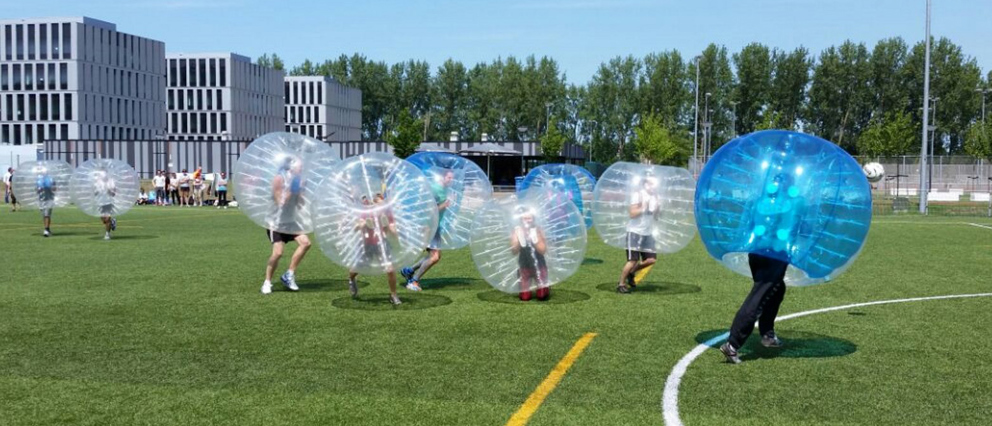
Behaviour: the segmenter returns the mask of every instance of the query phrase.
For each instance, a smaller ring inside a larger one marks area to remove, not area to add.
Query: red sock
[[[546,287],[541,287],[543,288],[539,288],[536,292],[536,296],[538,300],[543,301],[547,300],[550,296],[550,288]]]

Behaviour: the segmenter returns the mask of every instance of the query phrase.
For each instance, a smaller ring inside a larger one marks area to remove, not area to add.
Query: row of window
[[[2,57],[7,60],[62,59],[72,59],[71,28],[69,23],[40,23],[38,24],[11,24],[3,25],[2,35],[4,40],[1,45],[4,50]]]
[[[68,63],[62,63],[8,64],[0,64],[0,90],[6,91],[35,90],[68,90]]]
[[[316,104],[318,105],[323,103],[323,82],[317,81],[285,81],[284,86],[284,101],[287,105],[300,104]]]
[[[306,135],[315,138],[322,139],[328,135],[324,133],[324,125],[285,125],[285,131],[295,133]]]
[[[145,127],[160,127],[162,120],[155,117],[163,117],[164,109],[161,103],[145,100],[138,100],[100,95],[94,95],[83,93],[80,107],[83,111],[83,121],[98,123],[111,123]]]
[[[69,124],[63,124],[59,125],[53,124],[4,124],[0,126],[0,143],[9,143],[15,145],[38,143],[48,139],[58,139],[69,138]]]
[[[137,72],[106,66],[83,63],[77,64],[82,68],[82,72],[79,76],[80,90],[107,94],[108,95],[153,100],[161,100],[164,95],[164,79],[151,73]]]
[[[7,121],[71,121],[73,117],[73,105],[71,93],[62,94],[57,93],[53,94],[8,94],[3,97],[0,108],[3,112],[2,117]]]
[[[169,87],[227,87],[227,60],[223,58],[169,58],[167,72]]]
[[[77,57],[83,60],[113,67],[160,74],[164,72],[164,43],[107,29],[84,24],[79,27],[82,31],[82,40]]]
[[[228,113],[185,113],[171,112],[168,116],[168,125],[169,133],[178,134],[203,133],[215,134],[228,131]]]
[[[223,94],[221,89],[170,89],[167,90],[167,107],[169,111],[178,110],[224,110]]]
[[[284,121],[283,106],[281,99],[277,96],[266,95],[261,93],[238,90],[231,91],[231,105],[237,106],[237,110],[251,114],[263,116],[273,116],[278,117],[280,121]]]
[[[278,98],[284,82],[284,72],[261,66],[245,61],[233,61],[232,65],[231,80],[231,88],[238,89],[257,93]]]

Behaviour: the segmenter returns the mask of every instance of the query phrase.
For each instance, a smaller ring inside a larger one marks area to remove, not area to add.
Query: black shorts
[[[285,243],[293,242],[298,235],[294,234],[288,234],[270,230],[266,230],[267,235],[270,243],[274,244],[278,242]]]
[[[658,258],[657,254],[653,252],[635,250],[635,248],[655,250],[655,240],[653,236],[648,236],[637,234],[632,232],[628,232],[628,238],[627,261],[634,261]]]
[[[364,255],[367,262],[373,263],[377,260],[384,262],[388,262],[391,257],[391,249],[388,243],[381,246],[377,243],[371,244],[364,244]]]

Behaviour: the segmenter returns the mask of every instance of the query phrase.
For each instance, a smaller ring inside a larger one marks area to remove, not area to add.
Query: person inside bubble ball
[[[297,242],[297,248],[292,255],[289,267],[280,279],[286,289],[294,292],[300,290],[295,280],[295,270],[303,259],[311,246],[311,242],[306,234],[294,234],[282,233],[275,230],[279,223],[295,222],[296,213],[303,203],[302,193],[304,184],[302,176],[303,164],[301,158],[289,156],[285,159],[272,181],[272,193],[274,208],[268,219],[269,227],[267,235],[272,246],[272,252],[268,260],[264,280],[261,289],[261,294],[269,294],[273,291],[271,281],[284,250],[285,244],[293,241]]]
[[[617,288],[617,292],[623,294],[629,293],[635,286],[634,278],[637,271],[651,266],[656,262],[655,239],[652,234],[655,221],[660,213],[661,201],[656,193],[658,182],[652,171],[648,170],[645,175],[634,180],[635,187],[629,205],[629,215],[630,219],[627,226],[627,260],[622,269]]]
[[[397,282],[395,269],[389,261],[391,254],[388,237],[398,235],[396,222],[393,214],[386,204],[384,194],[378,193],[373,197],[373,202],[369,202],[366,196],[362,196],[362,203],[367,209],[360,214],[356,227],[362,234],[364,261],[369,264],[381,263],[386,268],[387,278],[390,294],[389,300],[394,305],[403,304],[396,292]],[[357,279],[358,273],[352,270],[349,275],[349,291],[354,299],[358,294]]]
[[[439,250],[442,240],[442,235],[445,212],[452,205],[451,195],[449,190],[454,179],[454,172],[447,169],[439,180],[433,178],[430,183],[431,189],[438,207],[438,228],[432,240],[426,249],[427,255],[411,267],[402,268],[401,273],[407,280],[406,289],[413,291],[421,291],[422,289],[419,282],[423,275],[441,260],[441,251]]]
[[[116,231],[117,219],[113,216],[116,210],[114,204],[114,200],[117,193],[117,186],[111,175],[104,170],[96,170],[94,178],[94,198],[99,208],[101,216],[101,220],[105,228],[105,233],[104,240],[110,240],[112,231]]]
[[[537,225],[534,219],[534,211],[520,205],[515,212],[520,224],[515,226],[510,236],[510,244],[511,252],[518,255],[518,270],[520,289],[519,298],[523,301],[528,301],[535,297],[537,300],[544,301],[550,297],[550,289],[547,285],[548,273],[545,255],[547,251],[547,244],[543,230]],[[532,292],[531,287],[536,285],[537,289]]]
[[[804,205],[798,186],[793,185],[793,179],[788,173],[778,174],[766,187],[765,191],[757,205],[757,215],[752,237],[762,248],[748,254],[748,259],[753,281],[753,286],[734,318],[730,329],[728,341],[719,348],[729,363],[737,364],[741,362],[738,350],[743,346],[753,331],[757,319],[761,340],[761,345],[768,348],[779,348],[783,344],[774,331],[774,323],[786,291],[786,286],[784,280],[789,263],[772,256],[787,256],[786,252],[790,250],[789,243],[798,231],[797,211],[803,211]]]
[[[51,234],[50,230],[51,220],[51,216],[55,201],[55,194],[58,189],[53,178],[48,174],[46,170],[41,170],[36,180],[36,190],[39,201],[39,207],[43,220],[44,229],[43,236],[48,238]]]

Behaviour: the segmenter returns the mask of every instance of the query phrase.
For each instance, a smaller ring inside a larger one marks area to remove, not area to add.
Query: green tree
[[[698,90],[700,112],[698,116],[700,122],[704,122],[705,94],[710,93],[709,107],[712,111],[708,120],[713,123],[711,130],[711,151],[714,151],[737,134],[732,127],[734,120],[733,113],[734,109],[732,105],[735,82],[728,53],[725,47],[711,44],[700,54],[698,63],[700,78]],[[688,70],[689,77],[695,79],[697,63],[690,63]],[[699,140],[701,148],[703,141],[703,128],[700,124],[699,128],[700,134]],[[696,115],[689,107],[691,117]],[[738,118],[741,112],[738,108]]]
[[[542,153],[547,163],[554,163],[558,162],[561,155],[561,151],[567,139],[558,129],[554,121],[550,121],[550,125],[546,132],[540,137],[540,145]]]
[[[741,133],[751,133],[762,119],[762,114],[770,96],[772,77],[772,62],[769,48],[757,43],[753,43],[744,47],[740,53],[733,55],[733,61],[737,70],[738,83],[734,97],[737,102],[737,127]]]
[[[830,47],[822,52],[818,62],[814,68],[809,100],[809,127],[815,134],[832,141],[851,153],[856,153],[856,141],[859,134],[868,124],[871,117],[872,101],[869,85],[870,77],[869,56],[865,45],[847,41],[839,47]]]
[[[874,105],[873,117],[884,117],[889,111],[910,111],[908,88],[903,82],[902,69],[905,65],[908,50],[904,41],[899,37],[880,40],[875,46],[870,57],[870,87]]]
[[[884,119],[880,118],[873,119],[871,123],[859,137],[857,143],[858,153],[869,157],[892,156],[907,154],[916,146],[918,129],[913,123],[910,115],[900,111],[894,111],[885,115]]]
[[[794,129],[803,117],[807,96],[806,89],[810,80],[810,71],[812,64],[808,51],[804,47],[799,47],[791,52],[775,51],[772,56],[773,75],[770,90],[769,107],[775,117],[773,122],[774,128],[787,129]]]
[[[284,70],[284,64],[281,58],[276,54],[272,52],[271,56],[268,54],[264,54],[257,59],[256,62],[257,65],[275,69],[278,70]]]
[[[486,133],[494,140],[506,139],[505,133],[501,127],[502,117],[498,96],[500,74],[502,66],[502,61],[498,60],[492,64],[482,63],[477,64],[468,72],[466,94],[466,116],[467,138],[480,141],[482,133]]]
[[[992,121],[975,121],[968,129],[964,146],[964,150],[968,155],[992,161]]]
[[[439,67],[436,76],[432,82],[432,98],[434,102],[431,124],[432,129],[430,139],[446,141],[450,132],[457,132],[463,139],[467,133],[468,75],[466,69],[462,63],[449,59]]]
[[[635,131],[634,147],[641,160],[647,160],[654,164],[684,167],[688,164],[688,158],[691,154],[690,147],[691,143],[686,135],[681,132],[674,132],[667,126],[663,122],[659,116],[652,114],[643,116]]]
[[[302,64],[290,70],[289,75],[294,76],[312,76],[319,75],[318,68],[313,62],[308,59],[306,59]]]
[[[644,60],[644,72],[640,79],[639,87],[641,104],[639,108],[642,112],[658,115],[661,119],[689,127],[692,123],[689,114],[692,95],[687,66],[677,50],[648,54]]]
[[[386,142],[393,147],[394,155],[400,158],[406,158],[413,154],[419,146],[421,142],[421,133],[423,125],[421,121],[414,118],[408,109],[403,109],[398,114],[396,128],[386,138]]]
[[[638,59],[629,56],[614,58],[600,66],[587,87],[586,100],[582,110],[583,121],[593,121],[597,123],[595,127],[597,133],[595,137],[605,144],[613,144],[613,150],[596,148],[594,160],[607,163],[611,162],[618,158],[624,158],[626,144],[634,135],[633,129],[638,124],[638,81],[642,65]]]

